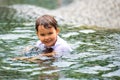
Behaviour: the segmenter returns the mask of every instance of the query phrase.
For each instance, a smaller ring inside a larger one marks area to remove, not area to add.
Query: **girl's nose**
[[[47,40],[49,39],[49,36],[45,36],[44,39]]]

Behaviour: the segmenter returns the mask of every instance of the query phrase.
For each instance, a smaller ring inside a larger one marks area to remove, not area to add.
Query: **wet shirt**
[[[51,46],[51,47],[54,51],[55,52],[57,53],[53,56],[56,57],[60,57],[64,55],[66,55],[72,51],[71,47],[68,45],[68,43],[58,36],[57,35],[57,40],[54,46]],[[40,48],[41,50],[45,50],[45,46],[42,42],[41,44],[41,41],[39,41],[36,43],[36,47]]]

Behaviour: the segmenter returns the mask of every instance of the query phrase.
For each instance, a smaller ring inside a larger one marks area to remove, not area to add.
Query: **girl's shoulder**
[[[67,43],[68,42],[63,39],[59,37],[54,47],[55,47],[55,50],[59,50],[57,51],[62,50],[67,51],[65,50],[69,51],[72,51],[71,47],[69,47],[71,46]]]
[[[58,38],[55,45],[58,46],[68,46],[70,45],[66,42],[68,41],[66,41],[60,37],[58,37]]]
[[[35,47],[37,47],[41,49],[42,50],[44,50],[45,47],[43,46],[45,46],[40,40],[36,42]]]

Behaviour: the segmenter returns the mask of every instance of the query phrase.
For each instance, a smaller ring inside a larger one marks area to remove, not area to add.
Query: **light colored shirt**
[[[64,55],[66,55],[72,51],[72,50],[68,43],[64,40],[58,36],[57,35],[57,40],[54,46],[52,46],[50,47],[54,49],[53,50],[57,53],[53,56],[56,57],[60,57]],[[46,49],[45,48],[45,46],[40,40],[36,43],[36,47],[40,48],[42,50]]]

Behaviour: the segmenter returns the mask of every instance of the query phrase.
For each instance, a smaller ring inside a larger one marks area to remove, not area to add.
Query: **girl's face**
[[[40,25],[39,27],[38,25],[38,30],[37,34],[39,39],[40,39],[42,43],[46,45],[48,47],[50,47],[54,45],[57,39],[57,36],[59,32],[59,29],[56,30],[54,27],[48,28],[43,27],[45,26]]]

